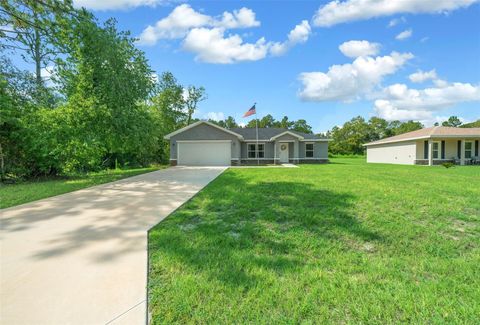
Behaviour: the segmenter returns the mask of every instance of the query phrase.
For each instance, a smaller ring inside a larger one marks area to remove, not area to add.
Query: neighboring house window
[[[305,157],[308,158],[313,158],[314,156],[314,144],[312,143],[306,143],[305,150]]]
[[[473,142],[465,142],[465,158],[469,159],[472,158],[473,154]]]
[[[248,158],[264,158],[264,151],[265,149],[264,144],[258,144],[258,148],[257,149],[257,145],[253,143],[251,143],[247,145],[247,154]],[[257,155],[258,152],[258,157]]]
[[[433,142],[433,150],[432,148],[433,159],[439,159],[440,157],[440,142]]]

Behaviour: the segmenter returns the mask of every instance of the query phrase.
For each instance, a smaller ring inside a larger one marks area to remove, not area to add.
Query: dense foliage
[[[470,123],[466,123],[459,126],[459,127],[464,128],[480,128],[480,119],[478,120]]]
[[[258,125],[259,128],[283,128],[305,133],[313,134],[312,127],[303,119],[295,120],[290,121],[288,117],[284,116],[281,120],[276,120],[272,115],[268,114],[257,121],[256,119],[252,119],[243,127],[254,128]],[[232,116],[228,116],[226,119],[217,121],[211,119],[210,122],[214,123],[220,126],[227,128],[233,128],[242,127],[235,120]]]
[[[389,122],[381,118],[373,117],[367,121],[362,117],[358,116],[348,121],[341,127],[336,126],[326,133],[327,137],[333,140],[329,146],[329,151],[334,154],[340,154],[344,155],[355,154],[364,154],[364,144],[369,142],[378,140],[387,137],[393,136],[423,128],[423,126],[420,122],[410,121],[405,122],[395,121]]]
[[[118,31],[114,20],[107,20],[102,26],[90,12],[73,8],[71,1],[53,1],[16,0],[1,2],[0,21],[0,45],[0,159],[2,180],[10,178],[65,174],[98,170],[121,165],[142,166],[167,160],[167,144],[163,140],[164,135],[191,122],[198,103],[206,98],[204,87],[182,86],[171,73],[166,72],[159,78],[150,67],[143,52],[135,48],[135,39],[126,32]],[[22,57],[27,64],[33,64],[35,72],[23,71],[13,65],[10,56]]]

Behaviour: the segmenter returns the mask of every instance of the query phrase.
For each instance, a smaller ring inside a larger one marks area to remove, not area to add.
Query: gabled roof
[[[460,137],[480,137],[480,128],[459,128],[451,127],[435,126],[401,134],[396,136],[386,138],[376,141],[365,144],[363,145],[366,146],[405,141],[421,139],[437,138]]]
[[[164,139],[168,140],[173,136],[195,127],[201,124],[206,124],[236,136],[240,139],[243,140],[243,136],[228,129],[226,129],[210,122],[206,121],[199,121],[182,128],[164,136]]]
[[[303,140],[304,138],[304,137],[298,134],[292,132],[288,130],[286,131],[285,131],[272,137],[271,138],[270,140],[272,141],[282,136],[287,135],[291,135],[298,138],[299,140]]]

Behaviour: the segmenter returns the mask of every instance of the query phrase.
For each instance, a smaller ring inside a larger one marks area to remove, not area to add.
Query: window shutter
[[[445,141],[441,141],[441,159],[445,159]]]
[[[429,147],[428,145],[428,141],[424,141],[424,159],[428,159],[428,151]]]
[[[479,156],[479,149],[480,151],[479,144],[479,140],[475,140],[475,156]]]
[[[458,140],[457,143],[457,158],[460,159],[461,157],[461,140]]]

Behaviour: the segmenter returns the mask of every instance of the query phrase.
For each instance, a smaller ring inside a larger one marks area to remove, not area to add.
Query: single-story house
[[[258,144],[255,128],[237,128],[227,129],[206,121],[199,121],[168,134],[164,138],[170,142],[170,165],[216,166],[242,165],[255,164],[304,163],[323,163],[328,162],[328,139],[321,138],[313,134],[308,134],[280,128],[258,128]]]
[[[436,165],[445,162],[451,162],[464,165],[474,161],[478,161],[479,152],[480,128],[462,128],[435,126],[414,131],[383,139],[365,144],[367,153],[367,162],[374,163],[387,163],[413,165],[413,164],[426,165]]]

